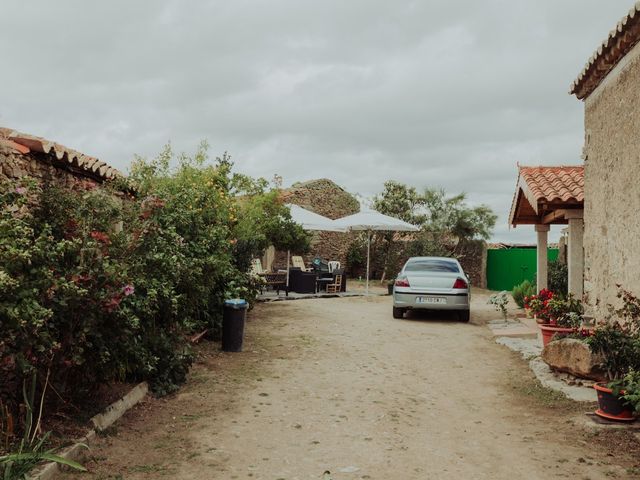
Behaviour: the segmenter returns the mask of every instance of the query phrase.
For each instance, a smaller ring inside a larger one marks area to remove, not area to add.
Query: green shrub
[[[568,266],[557,260],[548,263],[548,285],[547,289],[564,298],[568,295]],[[537,279],[537,275],[535,275],[532,282],[535,286]]]
[[[246,271],[250,260],[269,244],[300,250],[308,249],[308,236],[291,219],[288,211],[264,182],[233,174],[231,161],[226,156],[208,165],[205,145],[192,158],[180,157],[176,167],[170,167],[173,156],[169,148],[153,161],[137,160],[127,181],[98,188],[90,182],[80,182],[70,189],[26,180],[0,183],[0,401],[17,413],[23,380],[36,372],[40,382],[50,370],[50,384],[62,400],[72,400],[105,382],[149,380],[154,391],[161,395],[173,391],[183,382],[193,358],[187,340],[189,334],[207,329],[219,333],[223,300],[232,296],[242,296],[253,302],[258,287]]]
[[[514,286],[511,293],[513,298],[515,302],[519,308],[524,308],[525,298],[526,297],[536,294],[536,286],[528,280],[524,280],[520,285]]]
[[[548,289],[556,293],[559,293],[566,297],[568,294],[568,269],[567,265],[558,261],[549,262],[548,275]]]

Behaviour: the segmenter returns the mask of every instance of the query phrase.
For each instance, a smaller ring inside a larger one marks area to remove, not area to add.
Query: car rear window
[[[456,273],[459,272],[458,265],[454,262],[446,260],[430,259],[417,260],[407,263],[405,267],[405,271],[419,271],[442,272],[452,272]]]

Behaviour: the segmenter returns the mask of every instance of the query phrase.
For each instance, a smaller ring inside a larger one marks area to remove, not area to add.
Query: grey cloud
[[[533,241],[532,228],[507,229],[506,220],[516,179],[516,164],[578,164],[582,145],[582,104],[567,94],[568,87],[594,49],[631,5],[629,1],[568,0],[564,1],[487,0],[482,2],[418,1],[232,1],[85,2],[81,0],[31,1],[4,1],[0,40],[4,46],[0,124],[55,140],[102,159],[125,171],[134,153],[152,157],[169,140],[176,150],[192,151],[202,138],[209,140],[213,155],[229,151],[242,172],[269,177],[278,172],[288,182],[329,176],[349,190],[367,196],[378,192],[386,179],[395,179],[419,187],[442,186],[452,193],[465,190],[471,203],[488,203],[501,215],[494,238],[504,241]]]

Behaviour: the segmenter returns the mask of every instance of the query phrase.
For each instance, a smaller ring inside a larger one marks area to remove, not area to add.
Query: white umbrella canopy
[[[297,205],[289,204],[287,206],[290,210],[292,220],[301,225],[304,230],[339,232],[346,232],[348,229],[336,225],[334,220],[328,218],[305,209]]]
[[[370,246],[372,231],[419,231],[420,229],[414,225],[399,219],[385,215],[373,210],[367,210],[345,217],[333,221],[336,226],[344,228],[348,231],[367,231],[367,256],[366,279],[366,295],[368,295],[369,289]]]
[[[405,221],[389,216],[385,215],[373,210],[368,210],[334,220],[334,225],[353,231],[419,231],[419,228]]]

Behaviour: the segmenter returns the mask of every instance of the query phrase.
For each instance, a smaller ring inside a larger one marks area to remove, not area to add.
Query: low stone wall
[[[482,288],[486,288],[487,284],[486,279],[487,247],[483,240],[466,242],[458,246],[450,256],[457,258],[471,282],[472,286]],[[381,255],[373,254],[370,267],[371,273],[371,278],[380,279],[383,271],[383,267]],[[410,256],[409,255],[400,253],[397,260],[394,264],[395,269],[399,271]],[[397,250],[404,249],[403,242],[396,241],[393,248]],[[364,275],[364,268],[357,269],[357,275]]]
[[[487,246],[485,241],[478,240],[476,241],[466,242],[458,247],[458,251],[456,255],[465,272],[469,278],[473,286],[481,288],[486,288],[487,284],[486,274],[487,256]]]

